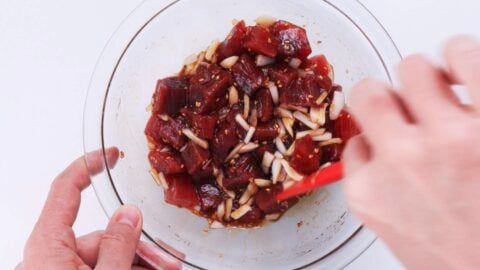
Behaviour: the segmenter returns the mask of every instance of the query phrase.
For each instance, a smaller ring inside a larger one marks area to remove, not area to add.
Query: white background
[[[82,154],[82,120],[83,106],[90,75],[103,47],[118,25],[142,0],[89,0],[75,1],[53,0],[0,0],[0,269],[12,269],[22,257],[22,249],[41,208],[52,178],[73,159]],[[420,52],[435,56],[439,54],[442,43],[448,36],[459,33],[468,33],[480,36],[478,13],[480,9],[480,1],[472,0],[361,0],[386,27],[399,47],[403,55]],[[107,220],[91,188],[84,191],[82,204],[75,229],[78,235],[105,227]],[[347,269],[403,269],[383,244],[378,241]]]

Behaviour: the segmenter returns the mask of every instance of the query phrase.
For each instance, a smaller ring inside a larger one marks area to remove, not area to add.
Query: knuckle
[[[126,245],[124,244],[132,243],[134,239],[133,233],[131,228],[129,228],[128,225],[117,224],[114,229],[113,227],[112,229],[107,231],[101,235],[101,242],[104,243],[109,243],[113,242],[119,244]]]

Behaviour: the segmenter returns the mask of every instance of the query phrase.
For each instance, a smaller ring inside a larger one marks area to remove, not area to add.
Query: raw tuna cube
[[[272,27],[272,32],[275,36],[278,42],[278,55],[285,57],[295,57],[301,59],[306,59],[312,51],[307,37],[306,31],[302,28],[288,22],[280,20],[275,23]]]
[[[155,116],[157,115],[152,115],[149,120],[147,124],[144,133],[145,131],[145,135],[155,142],[157,144],[162,144],[162,141],[160,136],[159,135],[159,131],[161,124],[159,117]]]
[[[166,121],[159,119],[156,123],[158,130],[156,136],[163,142],[170,145],[176,149],[180,149],[186,142],[186,138],[184,136],[181,132],[182,128],[184,127],[182,121],[175,119],[171,118]]]
[[[216,51],[218,55],[219,60],[235,55],[239,56],[240,55],[245,52],[245,50],[242,45],[243,45],[243,39],[246,33],[247,29],[244,21],[242,20],[235,25],[227,37],[219,46]]]
[[[255,133],[253,137],[253,140],[257,140],[261,142],[266,141],[271,141],[275,139],[278,135],[278,128],[275,122],[271,121],[267,123],[260,123],[257,125]]]
[[[214,115],[203,115],[197,114],[189,109],[184,108],[180,111],[185,117],[197,136],[204,139],[213,139],[218,119],[218,116]]]
[[[198,183],[198,182],[202,182],[206,180],[214,179],[215,177],[213,172],[214,172],[212,163],[205,168],[202,167],[201,169],[194,174],[192,176],[194,181]]]
[[[194,111],[201,114],[206,114],[211,112],[220,107],[226,101],[225,97],[227,92],[227,88],[230,84],[231,76],[229,72],[224,70],[213,64],[206,68],[199,68],[196,74],[192,77],[187,99],[189,105],[194,108]]]
[[[321,155],[321,150],[319,146],[317,146],[310,135],[304,137],[296,140],[294,152],[290,161],[290,165],[297,171],[303,174],[309,174],[314,172],[318,169],[320,165]]]
[[[320,94],[326,90],[321,87],[317,82],[317,77],[312,75],[304,78],[299,78],[292,82],[289,87],[280,93],[280,102],[297,106],[316,106],[316,101]]]
[[[322,147],[322,158],[321,163],[334,162],[340,161],[343,150],[343,145],[333,144],[334,145],[330,145]]]
[[[273,109],[274,105],[272,97],[270,91],[264,88],[257,91],[255,99],[256,105],[257,115],[261,122],[267,122],[271,120],[273,116]]]
[[[232,190],[241,188],[245,188],[250,182],[250,178],[249,177],[245,175],[244,176],[240,175],[242,176],[228,177],[224,178],[223,181],[223,187],[227,189],[228,190]]]
[[[330,77],[331,68],[329,63],[324,55],[318,55],[320,56],[315,56],[307,60],[308,61],[304,64],[306,69],[311,69],[317,76],[318,74],[318,82],[325,90],[330,91],[332,87],[332,81]]]
[[[278,88],[283,89],[287,88],[293,80],[297,79],[298,77],[298,71],[289,66],[288,64],[284,63],[280,63],[272,66],[268,68],[268,75],[270,79],[270,81],[274,82],[277,86]]]
[[[228,164],[227,171],[227,176],[230,177],[240,177],[238,176],[246,177],[249,179],[262,177],[263,173],[258,163],[253,154],[246,153],[233,160]]]
[[[239,142],[237,135],[237,131],[236,127],[235,122],[229,122],[225,121],[220,123],[218,128],[214,139],[212,143],[212,152],[214,157],[219,161],[223,162],[228,155],[232,148],[236,146]]]
[[[233,77],[240,90],[247,94],[251,96],[261,87],[266,79],[265,75],[256,66],[252,58],[247,54],[243,54],[237,62],[232,68]]]
[[[259,208],[266,214],[276,213],[280,213],[284,212],[298,202],[298,198],[293,198],[285,201],[279,202],[276,199],[276,195],[281,192],[283,188],[281,184],[278,184],[271,187],[265,189],[261,189],[255,196],[255,201]]]
[[[343,142],[347,142],[350,138],[356,135],[360,134],[360,130],[354,120],[352,116],[345,110],[343,110],[336,121],[334,121],[335,133],[334,131],[335,137],[341,138]]]
[[[165,175],[182,173],[186,171],[185,170],[182,160],[178,154],[169,151],[167,152],[163,152],[152,150],[149,154],[149,160],[151,165],[157,172],[161,172],[165,174]]]
[[[189,174],[193,174],[200,170],[202,167],[207,161],[209,157],[209,152],[191,141],[189,141],[186,146],[186,147],[181,154],[183,160]]]
[[[186,174],[178,174],[166,176],[166,178],[169,188],[164,190],[164,198],[167,203],[181,207],[190,209],[199,204],[199,200],[194,186],[190,176]]]
[[[207,213],[214,211],[217,207],[223,200],[222,192],[214,185],[209,183],[204,183],[206,184],[202,184],[197,187],[197,193],[200,200],[200,204],[202,212]]]
[[[174,77],[170,77],[160,80],[158,80],[155,92],[153,96],[153,113],[159,114],[163,114],[172,115],[177,113],[181,108],[185,106],[186,102],[186,98],[188,87],[188,80],[185,78]]]
[[[278,43],[274,36],[270,32],[269,30],[263,27],[257,26],[247,27],[247,32],[244,40],[243,47],[246,49],[255,53],[264,55],[270,57],[275,57],[277,54],[277,49]]]
[[[270,144],[261,145],[260,147],[255,150],[255,153],[258,161],[260,162],[264,159],[263,158],[265,152],[269,152],[273,155],[276,149],[276,148],[274,144],[270,143]]]

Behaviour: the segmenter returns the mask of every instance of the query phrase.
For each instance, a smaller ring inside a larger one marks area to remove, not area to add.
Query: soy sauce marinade
[[[358,132],[349,114],[344,110],[344,98],[341,86],[333,84],[333,69],[324,55],[309,57],[312,52],[305,29],[285,21],[262,17],[257,20],[256,26],[246,26],[244,21],[237,22],[224,42],[213,42],[207,50],[191,58],[178,75],[159,80],[152,101],[152,114],[145,131],[150,146],[149,159],[154,179],[164,187],[165,202],[188,209],[194,213],[208,218],[213,228],[227,226],[254,227],[267,220],[276,220],[297,202],[298,198],[277,202],[274,196],[321,167],[340,159],[345,141]]]

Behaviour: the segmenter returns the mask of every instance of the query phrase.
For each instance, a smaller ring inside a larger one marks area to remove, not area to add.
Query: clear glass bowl
[[[257,229],[219,229],[206,232],[207,222],[185,210],[164,203],[162,188],[156,185],[149,173],[149,164],[147,158],[147,144],[143,131],[149,115],[145,108],[149,104],[157,79],[176,73],[180,69],[185,58],[206,48],[214,38],[223,39],[231,27],[231,19],[245,19],[249,25],[260,15],[268,15],[287,20],[306,27],[315,54],[326,54],[335,69],[336,82],[342,84],[347,95],[354,83],[367,76],[391,81],[392,68],[400,59],[400,55],[392,40],[381,25],[365,7],[355,0],[305,0],[301,1],[289,0],[180,0],[174,1],[146,0],[122,23],[105,48],[93,75],[85,108],[84,131],[85,152],[110,146],[117,146],[126,154],[113,170],[108,170],[93,178],[93,186],[102,205],[109,216],[122,204],[134,204],[142,210],[144,215],[144,237],[181,260],[185,269],[296,269],[300,268],[329,269],[342,268],[359,256],[375,240],[375,235],[368,231],[349,212],[344,202],[340,184],[332,185],[304,199],[277,222]]]

